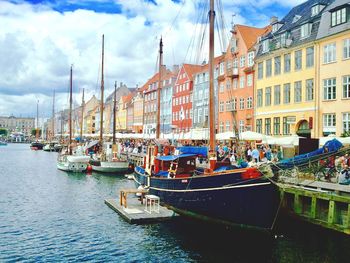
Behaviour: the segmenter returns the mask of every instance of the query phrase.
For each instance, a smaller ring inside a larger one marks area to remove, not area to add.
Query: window
[[[238,60],[236,57],[233,61],[233,68],[238,68]]]
[[[219,104],[219,110],[220,112],[224,112],[224,102],[221,101]]]
[[[232,102],[233,102],[233,110],[236,110],[237,108],[237,98],[234,98]]]
[[[347,59],[350,58],[350,37],[349,39],[345,39],[343,42],[343,59]]]
[[[290,133],[290,125],[287,120],[287,117],[283,117],[283,135],[289,135]]]
[[[301,26],[301,33],[300,37],[302,38],[306,38],[310,36],[312,25],[311,23],[307,23]]]
[[[239,123],[239,131],[240,133],[244,132],[245,128],[244,130],[244,120],[240,120]]]
[[[324,63],[328,63],[335,62],[336,60],[336,43],[331,43],[324,46],[324,52],[323,61]]]
[[[319,4],[315,4],[317,5],[312,6],[311,11],[311,15],[312,17],[316,15],[322,10],[324,6]]]
[[[263,96],[262,98],[263,91],[262,89],[258,89],[257,92],[257,107],[262,107],[262,106]]]
[[[326,113],[328,114],[323,114],[323,131],[324,135],[332,133],[335,133],[336,129],[336,114],[334,113]]]
[[[284,72],[286,73],[290,72],[291,68],[291,55],[289,54],[285,54],[284,57]]]
[[[342,9],[337,10],[331,13],[331,26],[333,27],[347,22],[347,10],[346,8],[342,8]]]
[[[245,65],[245,56],[241,56],[240,59],[240,67],[244,67]]]
[[[226,101],[226,111],[230,111],[231,109],[231,105],[230,101]]]
[[[253,101],[252,97],[248,97],[247,100],[247,109],[251,109],[253,106]]]
[[[268,52],[269,50],[269,40],[267,39],[268,40],[264,40],[262,43],[262,53]]]
[[[270,135],[271,133],[271,118],[266,118],[265,121],[265,133],[266,135]]]
[[[314,86],[313,81],[314,83],[313,79],[309,79],[307,80],[306,81],[306,101],[312,101],[314,98]]]
[[[263,77],[263,62],[259,62],[261,63],[258,63],[258,79],[262,79]]]
[[[306,50],[306,67],[313,67],[314,65],[314,47],[308,47]]]
[[[221,62],[219,66],[219,75],[223,75],[224,74],[224,70],[225,66],[224,62]]]
[[[249,74],[248,76],[247,74],[247,86],[250,87],[253,85],[253,74]]]
[[[272,73],[272,61],[273,60],[269,59],[267,60],[266,61],[266,77],[270,77]]]
[[[343,128],[343,132],[349,132],[350,130],[350,112],[345,112],[347,113],[343,113],[342,116]]]
[[[302,85],[301,81],[296,81],[298,82],[294,82],[294,102],[296,102],[297,103],[302,101]]]
[[[280,85],[275,85],[274,88],[274,105],[279,105],[281,101],[281,96]]]
[[[240,109],[244,109],[244,105],[245,99],[244,98],[240,98],[240,102],[239,106],[240,104]]]
[[[299,51],[295,51],[295,70],[301,70],[302,66],[302,50],[297,50]]]
[[[332,100],[336,99],[336,78],[329,78],[331,79],[327,79],[323,80],[323,87],[324,94],[323,99],[326,100]]]
[[[262,119],[257,119],[256,122],[256,132],[258,133],[262,133]]]
[[[290,87],[290,83],[286,83],[285,85],[284,83],[283,98],[283,102],[286,104],[290,103],[290,94],[291,96],[290,92],[291,94]]]
[[[228,80],[226,82],[226,88],[227,90],[231,89],[231,82],[232,81]]]
[[[271,104],[271,87],[266,87],[265,92],[265,106],[270,106]]]
[[[193,123],[197,123],[197,109],[194,109],[193,122]]]
[[[350,97],[350,75],[346,76],[343,76],[343,98],[349,99]]]
[[[236,77],[233,81],[233,88],[236,89],[237,89],[238,85],[238,82]]]
[[[273,132],[274,135],[279,135],[280,133],[280,117],[274,117],[273,120],[274,120],[274,124],[272,125],[274,125]]]
[[[240,77],[240,88],[244,88],[245,84],[245,76],[243,75],[241,76]]]
[[[224,132],[224,124],[221,120],[219,128],[219,132],[222,133]]]
[[[254,51],[250,52],[248,54],[248,67],[252,67],[254,64]]]
[[[231,127],[230,129],[231,124],[230,126],[230,121],[227,120],[226,123],[226,131],[230,131]]]
[[[200,107],[198,110],[198,123],[201,123],[202,121],[202,110]]]
[[[224,92],[224,83],[220,83],[220,93]]]
[[[279,56],[277,57],[275,57],[274,60],[274,73],[275,75],[279,75],[281,72],[281,57]]]

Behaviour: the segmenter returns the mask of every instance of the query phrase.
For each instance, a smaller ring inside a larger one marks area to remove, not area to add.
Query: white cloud
[[[67,93],[69,82],[69,66],[74,63],[74,83],[75,97],[77,101],[81,101],[81,90],[85,88],[87,98],[93,94],[99,95],[99,83],[101,52],[101,36],[105,33],[105,78],[106,94],[112,90],[115,81],[126,83],[130,87],[143,84],[157,71],[156,65],[159,38],[162,34],[164,43],[164,64],[169,65],[193,62],[198,52],[193,48],[188,50],[194,31],[199,35],[200,29],[195,23],[197,19],[195,1],[186,1],[180,4],[176,4],[170,0],[157,1],[157,5],[139,0],[120,0],[115,2],[121,6],[122,14],[97,13],[93,11],[83,10],[69,11],[60,13],[48,6],[20,3],[16,4],[0,1],[0,19],[1,23],[0,40],[0,115],[7,115],[12,113],[18,115],[36,115],[36,100],[40,99],[43,105],[43,114],[51,115],[52,91],[56,88],[57,100],[57,109],[62,109],[66,104]],[[232,12],[236,14],[235,23],[250,23],[247,19],[240,15],[240,6],[246,2],[242,0],[235,2],[224,0],[224,17],[226,17],[226,25],[230,26]],[[256,6],[269,5],[270,1],[249,1]],[[282,4],[282,0],[272,2]],[[104,0],[94,0],[101,2],[108,2]],[[73,3],[78,1],[69,0]],[[94,2],[89,0],[85,3]],[[205,50],[203,54],[208,55]],[[300,2],[296,0],[290,2]]]

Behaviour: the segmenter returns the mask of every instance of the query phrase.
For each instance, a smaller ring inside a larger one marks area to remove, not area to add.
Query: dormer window
[[[303,24],[301,27],[301,38],[306,38],[310,36],[311,32],[312,24],[310,23],[305,23],[307,24]]]
[[[311,17],[315,16],[321,12],[325,6],[326,5],[317,4],[313,6],[312,5],[311,12]]]
[[[236,38],[232,38],[231,41],[231,52],[234,53],[237,51],[237,39]]]
[[[345,7],[343,7],[343,8],[335,10],[331,12],[331,25],[332,27],[345,23],[349,20],[349,8]]]
[[[283,23],[276,22],[278,23],[274,23],[272,26],[272,33],[275,33],[276,32],[281,28],[282,24]]]
[[[262,44],[262,52],[264,53],[269,51],[269,39],[267,39],[263,41]]]
[[[300,15],[295,15],[292,22],[293,23],[297,22],[301,17]]]

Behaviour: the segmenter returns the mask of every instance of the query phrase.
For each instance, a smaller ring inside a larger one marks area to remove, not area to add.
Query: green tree
[[[0,135],[7,136],[8,134],[8,130],[3,128],[0,128]]]
[[[34,136],[36,136],[36,129],[32,129],[31,131],[31,135]],[[39,131],[38,137],[39,136],[40,138],[41,134],[41,129],[38,129]]]

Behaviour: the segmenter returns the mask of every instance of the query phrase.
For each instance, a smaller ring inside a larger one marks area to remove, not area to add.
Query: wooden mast
[[[210,4],[209,19],[210,23],[209,28],[209,141],[210,143],[209,148],[209,152],[210,168],[212,171],[215,169],[216,159],[217,161],[215,146],[215,114],[214,79],[214,23],[215,17],[214,4],[214,0],[210,0]]]
[[[52,138],[50,139],[53,139],[55,135],[55,90],[54,88],[53,95],[53,102],[52,117]]]
[[[100,132],[99,141],[102,147],[103,135],[103,117],[104,99],[104,33],[102,36],[102,58],[101,75],[101,94],[100,111]]]
[[[114,97],[113,110],[113,145],[115,145],[116,141],[115,135],[116,127],[116,93],[117,81],[115,81]]]
[[[71,64],[70,75],[70,94],[69,101],[70,105],[69,110],[69,140],[68,144],[69,150],[69,155],[72,155],[72,149],[71,145],[72,139],[72,102],[73,104],[72,95],[72,66]]]
[[[163,53],[163,47],[162,38],[161,36],[159,47],[159,79],[157,93],[157,115],[156,134],[156,139],[159,139],[160,135],[160,98],[162,82],[162,63],[163,57],[162,59]]]
[[[83,136],[83,130],[84,114],[84,109],[85,105],[84,96],[84,89],[83,87],[82,102],[81,116],[80,131],[80,140],[82,140]]]
[[[39,99],[37,102],[37,114],[36,129],[36,142],[38,142],[39,134],[39,115],[38,113],[39,109],[38,105],[39,103]]]

